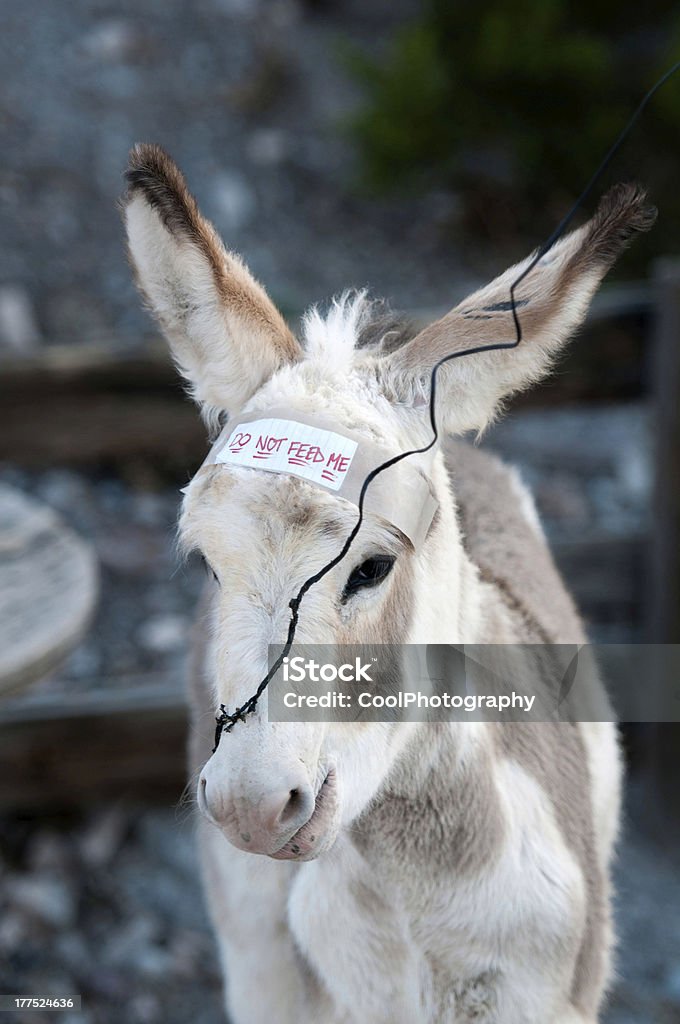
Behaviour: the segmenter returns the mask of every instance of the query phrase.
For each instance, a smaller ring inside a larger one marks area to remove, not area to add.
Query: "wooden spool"
[[[20,688],[53,671],[80,640],[89,623],[95,605],[98,588],[97,562],[93,549],[65,526],[53,509],[4,484],[0,488],[0,693]]]

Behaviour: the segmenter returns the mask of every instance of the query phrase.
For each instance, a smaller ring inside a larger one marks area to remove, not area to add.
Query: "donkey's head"
[[[139,146],[131,154],[125,210],[130,253],[140,288],[166,335],[179,368],[209,424],[283,414],[290,421],[315,422],[387,457],[430,441],[428,406],[431,367],[448,352],[515,338],[508,292],[522,265],[513,268],[419,333],[405,332],[378,318],[363,294],[341,298],[324,317],[315,309],[305,317],[299,341],[261,287],[200,214],[176,165],[157,147]],[[340,491],[288,473],[265,472],[233,461],[205,466],[187,488],[180,525],[184,546],[200,550],[216,578],[211,669],[215,706],[240,707],[267,672],[268,646],[285,640],[290,615],[289,602],[306,579],[336,556],[357,520],[357,506]],[[199,805],[239,848],[283,858],[309,859],[330,847],[341,825],[351,822],[378,791],[397,755],[412,738],[415,726],[376,723],[347,725],[268,723],[265,692],[257,711],[226,736],[203,770],[199,786]],[[348,555],[304,595],[295,642],[341,644],[469,641],[475,626],[474,575],[463,554],[441,454],[408,460],[440,503],[425,535],[414,542],[391,512],[402,499],[396,467],[390,502],[370,508]],[[581,320],[601,278],[634,232],[650,227],[654,216],[635,187],[619,186],[605,197],[592,220],[556,244],[521,284],[516,297],[524,338],[518,349],[473,355],[443,366],[438,383],[437,419],[442,431],[456,434],[485,428],[506,397],[539,379]]]

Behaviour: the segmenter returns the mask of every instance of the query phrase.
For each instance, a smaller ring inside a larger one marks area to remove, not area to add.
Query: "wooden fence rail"
[[[648,394],[647,353],[654,346],[657,366],[650,379],[659,428],[655,527],[650,547],[642,536],[618,540],[593,537],[556,547],[556,557],[579,602],[587,608],[603,603],[614,616],[649,601],[648,638],[680,642],[680,338],[680,268],[666,263],[656,273],[654,287],[638,286],[606,292],[596,303],[580,342],[573,346],[559,376],[533,394],[531,403],[549,405],[578,400],[623,400]],[[205,435],[196,412],[183,393],[164,348],[151,344],[142,355],[118,356],[97,345],[77,350],[50,348],[34,360],[7,362],[0,367],[0,457],[28,467],[121,465],[148,460],[174,474],[198,464],[205,454]],[[108,687],[104,679],[94,693],[72,698],[55,696],[0,704],[0,807],[120,797],[178,800],[184,786],[186,713],[180,681],[143,678]],[[677,812],[680,744],[677,727],[654,732],[653,769],[661,797]],[[596,565],[608,566],[605,573],[592,571]]]
[[[680,643],[680,260],[665,259],[655,264],[653,281],[656,313],[654,329],[654,354],[652,380],[655,446],[655,485],[653,503],[653,526],[649,542],[647,608],[647,634],[651,643]],[[658,724],[650,730],[648,751],[654,790],[665,821],[680,830],[680,726],[676,724]],[[668,703],[680,701],[680,680],[678,686],[663,696]],[[669,720],[674,716],[669,705]]]
[[[165,345],[151,340],[139,352],[121,353],[110,343],[47,347],[34,356],[0,360],[0,407],[3,413],[0,434],[0,458],[28,467],[120,465],[151,460],[158,469],[181,473],[202,461],[206,450],[205,432],[193,405],[186,397]],[[646,284],[613,288],[597,297],[578,343],[571,346],[560,366],[560,373],[517,400],[517,404],[551,406],[567,402],[632,399],[640,395],[652,307],[652,293]],[[437,316],[439,311],[413,313],[412,320],[425,323]]]

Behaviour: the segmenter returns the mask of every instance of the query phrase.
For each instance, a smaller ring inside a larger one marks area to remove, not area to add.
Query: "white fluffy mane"
[[[330,369],[339,373],[347,372],[351,364],[356,345],[362,329],[372,318],[375,304],[369,297],[366,289],[345,291],[338,297],[333,299],[328,309],[324,313],[316,305],[310,308],[304,316],[302,321],[303,345],[307,357],[318,362],[322,362]]]

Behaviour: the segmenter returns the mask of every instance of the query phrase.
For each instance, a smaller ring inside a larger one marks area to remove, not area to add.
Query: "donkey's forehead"
[[[198,473],[186,491],[185,510],[197,515],[215,509],[224,510],[239,506],[257,517],[266,517],[277,511],[282,512],[292,525],[307,523],[324,517],[342,521],[342,503],[335,501],[332,496],[323,490],[309,485],[303,480],[291,476],[271,474],[260,470],[217,464],[206,467]]]
[[[187,490],[180,523],[182,542],[187,547],[198,547],[207,554],[216,554],[228,547],[248,551],[254,544],[278,550],[282,545],[301,540],[317,542],[330,541],[334,549],[339,547],[356,523],[357,508],[348,501],[297,478],[219,464],[207,467],[196,476]],[[402,546],[402,538],[398,531],[376,517],[367,514],[362,531],[366,541],[396,550]]]

